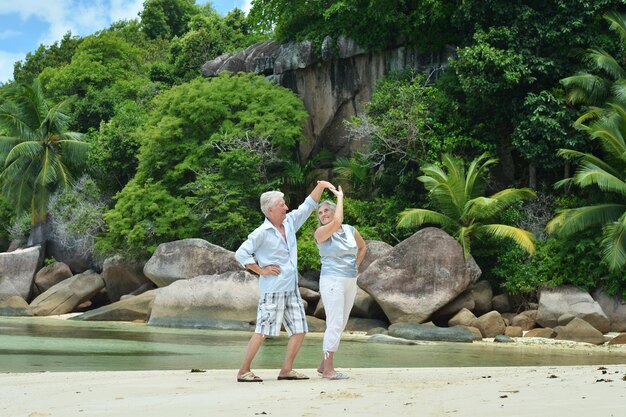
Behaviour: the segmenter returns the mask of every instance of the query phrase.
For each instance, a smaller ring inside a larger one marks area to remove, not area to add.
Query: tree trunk
[[[530,162],[529,167],[529,188],[536,190],[537,188],[537,171],[535,163]]]

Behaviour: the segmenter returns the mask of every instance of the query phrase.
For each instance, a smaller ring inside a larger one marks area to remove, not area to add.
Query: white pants
[[[323,352],[336,352],[340,342],[341,335],[347,323],[355,298],[357,290],[356,278],[349,278],[329,276],[322,276],[320,279],[320,293],[323,301],[326,317],[326,329],[323,339]]]

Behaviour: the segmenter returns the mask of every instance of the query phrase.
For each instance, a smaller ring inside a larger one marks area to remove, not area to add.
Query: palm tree
[[[472,161],[466,171],[463,162],[445,153],[442,159],[444,168],[431,164],[422,167],[423,176],[418,178],[429,191],[430,202],[438,211],[414,208],[403,211],[400,215],[399,227],[417,227],[427,224],[439,225],[458,240],[462,246],[466,257],[470,254],[471,240],[489,237],[510,239],[531,254],[535,251],[533,234],[529,232],[510,225],[489,223],[505,209],[518,202],[535,197],[535,193],[529,188],[516,189],[512,188],[503,190],[488,197],[484,197],[484,184],[483,175],[489,166],[497,163],[497,159],[491,158],[485,153]]]
[[[39,83],[36,79],[31,85],[17,85],[9,90],[0,106],[0,129],[5,134],[0,137],[0,163],[3,167],[0,178],[3,193],[13,202],[17,211],[31,211],[33,228],[29,244],[41,243],[46,240],[43,231],[47,216],[48,196],[60,187],[65,188],[69,187],[77,170],[81,168],[85,160],[88,144],[82,141],[84,135],[67,130],[70,120],[68,99],[51,107],[47,103]]]
[[[550,233],[557,233],[567,237],[588,227],[603,226],[602,254],[611,271],[621,269],[626,262],[626,142],[626,104],[609,104],[604,116],[588,126],[581,126],[593,140],[598,140],[604,153],[604,160],[591,154],[562,148],[557,154],[566,158],[578,161],[578,167],[574,177],[557,182],[556,187],[572,184],[582,187],[597,186],[600,190],[617,196],[617,202],[608,202],[595,205],[562,210],[547,224],[546,230]]]
[[[606,109],[603,105],[608,102],[626,103],[626,71],[622,66],[623,59],[617,59],[603,49],[590,49],[585,53],[585,58],[600,75],[582,71],[572,76],[562,79],[561,82],[567,90],[568,101],[573,104],[585,104],[591,107],[578,119],[577,123],[581,123],[586,120],[600,117]],[[610,28],[618,34],[622,42],[626,47],[626,15],[615,12],[609,12],[602,17],[610,24]]]

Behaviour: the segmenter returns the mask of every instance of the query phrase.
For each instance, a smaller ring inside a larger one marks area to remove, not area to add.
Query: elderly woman
[[[333,359],[339,345],[341,335],[346,325],[355,299],[357,288],[356,279],[359,266],[365,256],[366,248],[365,242],[357,230],[352,226],[343,223],[343,191],[339,186],[338,189],[329,189],[337,198],[336,204],[329,201],[325,201],[319,204],[317,210],[319,226],[314,235],[321,258],[320,291],[326,314],[326,329],[323,339],[323,357],[318,372],[321,376],[332,380],[349,378],[348,376],[335,370]]]

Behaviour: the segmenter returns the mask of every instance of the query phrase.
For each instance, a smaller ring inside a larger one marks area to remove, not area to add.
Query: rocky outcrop
[[[404,321],[425,322],[432,313],[452,300],[477,280],[481,273],[480,269],[472,257],[465,259],[462,248],[456,240],[440,229],[431,227],[419,231],[396,246],[385,255],[371,264],[358,278],[358,285],[375,298],[392,324]]]
[[[540,291],[539,300],[539,306],[536,321],[540,326],[554,328],[559,324],[559,318],[566,314],[583,319],[602,333],[608,332],[610,328],[610,324],[608,318],[598,303],[586,292],[580,290],[573,286],[566,285],[557,287],[552,289],[544,289]]]
[[[499,312],[495,311],[491,311],[480,316],[473,321],[471,325],[479,329],[481,333],[483,338],[492,338],[498,335],[504,334],[506,326]]]
[[[224,71],[238,72],[242,71],[263,74],[274,80],[280,85],[290,89],[302,98],[310,119],[305,125],[304,134],[311,140],[312,148],[301,147],[306,159],[312,150],[324,148],[340,156],[351,156],[355,149],[359,149],[367,138],[348,139],[343,121],[363,112],[365,104],[369,102],[377,80],[393,71],[409,69],[430,73],[445,69],[449,58],[455,53],[454,48],[447,48],[436,53],[423,54],[415,48],[401,45],[376,53],[368,53],[351,40],[341,37],[335,41],[329,38],[325,40],[319,53],[313,49],[313,44],[309,41],[282,44],[270,41],[250,46],[245,50],[232,55],[223,55],[202,65],[202,74],[210,78]]]
[[[122,296],[131,293],[139,288],[143,285],[152,282],[143,274],[143,264],[127,260],[120,256],[117,256],[106,259],[103,265],[102,275],[109,298],[111,302],[119,301]]]
[[[599,305],[610,321],[610,331],[615,332],[626,332],[626,300],[621,298],[619,295],[610,296],[603,289],[599,288],[592,292],[592,297]]]
[[[589,343],[599,345],[606,343],[603,334],[583,319],[576,317],[564,326],[558,326],[553,330],[556,334],[556,339],[562,340],[566,340]]]
[[[142,272],[159,287],[164,287],[178,280],[189,279],[202,275],[210,275],[219,274],[231,271],[240,271],[244,268],[236,261],[234,253],[201,239],[186,239],[160,244],[150,259],[145,265]]]
[[[53,286],[74,275],[71,271],[68,265],[62,262],[55,262],[44,267],[38,271],[35,277],[33,290],[34,292],[34,297],[46,291]]]
[[[30,248],[20,249],[10,252],[0,253],[0,295],[5,297],[16,295],[28,301],[32,285],[36,273],[41,252],[40,246],[35,246]]]
[[[35,298],[30,305],[35,315],[41,316],[65,314],[73,311],[76,307],[90,299],[104,288],[104,282],[100,275],[90,270],[67,279],[52,287]]]
[[[259,296],[258,291],[258,278],[244,270],[215,275],[205,275],[186,280],[179,280],[166,287],[159,289],[153,304],[148,325],[171,327],[212,328],[249,330],[254,327],[250,324],[255,321]]]

